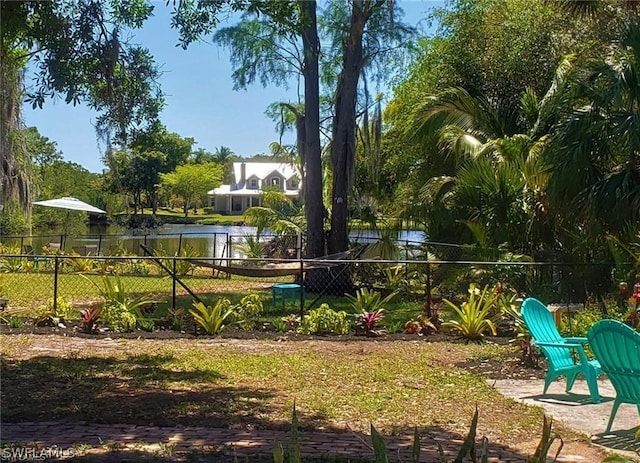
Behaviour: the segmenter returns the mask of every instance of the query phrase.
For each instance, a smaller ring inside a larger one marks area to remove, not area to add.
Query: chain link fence
[[[376,290],[384,295],[395,291],[402,300],[428,303],[446,298],[453,300],[465,295],[469,284],[488,285],[503,284],[523,295],[531,295],[561,302],[584,302],[587,296],[613,290],[612,264],[577,264],[518,262],[486,262],[466,260],[435,260],[431,253],[415,255],[413,260],[384,260],[366,258],[366,246],[356,253],[358,257],[311,259],[295,258],[241,258],[185,256],[167,256],[146,246],[150,255],[142,256],[65,254],[58,250],[53,254],[0,254],[0,295],[8,299],[10,307],[29,308],[62,298],[78,308],[88,307],[100,300],[106,279],[118,276],[130,297],[143,298],[172,308],[190,306],[193,300],[211,301],[217,297],[226,297],[234,301],[248,294],[256,293],[282,311],[296,312],[307,310],[361,288]],[[279,241],[271,243],[284,254],[297,253],[295,242]],[[236,241],[239,246],[247,246],[245,242]],[[458,250],[463,257],[465,250]]]

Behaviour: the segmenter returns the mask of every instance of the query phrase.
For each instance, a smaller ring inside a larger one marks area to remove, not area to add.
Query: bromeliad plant
[[[83,328],[83,332],[88,333],[92,333],[94,330],[102,312],[102,306],[96,304],[87,309],[81,310],[80,312],[82,323]]]
[[[125,332],[132,331],[136,328],[137,322],[146,319],[142,312],[142,308],[157,301],[144,299],[143,297],[136,298],[132,298],[128,295],[123,281],[117,273],[114,277],[103,276],[101,286],[85,276],[81,276],[91,282],[99,291],[104,300],[103,310],[101,316],[111,330],[119,332]]]
[[[204,330],[208,335],[217,335],[234,322],[231,321],[234,313],[234,309],[228,299],[224,298],[219,298],[213,306],[208,306],[201,302],[193,302],[193,308],[189,310],[194,319]]]
[[[467,341],[473,341],[480,342],[484,340],[484,334],[488,331],[496,336],[496,329],[492,314],[495,309],[498,296],[494,292],[489,290],[487,285],[482,291],[474,284],[471,284],[468,291],[470,295],[468,300],[459,307],[451,301],[444,299],[443,300],[453,311],[454,318],[444,322],[442,326],[457,332]]]
[[[355,296],[347,294],[345,295],[356,313],[356,323],[355,328],[358,333],[362,333],[368,335],[373,335],[377,334],[376,326],[384,317],[384,305],[391,301],[396,294],[395,292],[383,298],[378,291],[369,290],[368,288],[361,288]]]

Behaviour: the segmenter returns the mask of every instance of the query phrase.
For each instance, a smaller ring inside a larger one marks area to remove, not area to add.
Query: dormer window
[[[249,188],[252,189],[258,189],[258,180],[255,178],[251,178],[249,181]]]
[[[278,177],[271,177],[270,180],[270,185],[275,187],[279,187],[280,185],[280,178]]]

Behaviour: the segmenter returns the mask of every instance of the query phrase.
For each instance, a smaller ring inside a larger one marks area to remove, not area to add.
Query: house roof
[[[241,167],[243,163],[245,166],[245,180],[252,176],[257,176],[260,180],[265,178],[274,171],[277,171],[287,179],[299,174],[298,169],[290,164],[285,163],[269,162],[234,162],[233,167],[235,179],[236,182],[240,182],[241,176]]]
[[[208,191],[208,195],[212,196],[215,195],[243,196],[258,196],[262,195],[265,191],[258,189],[249,189],[245,188],[234,190],[230,190],[230,185],[222,185],[215,189]],[[288,190],[283,192],[287,196],[298,196],[299,192],[296,190]]]

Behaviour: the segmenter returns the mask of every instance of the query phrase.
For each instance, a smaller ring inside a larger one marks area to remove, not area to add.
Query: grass
[[[404,432],[416,427],[464,434],[477,404],[481,412],[480,432],[493,441],[512,443],[538,434],[541,421],[541,412],[505,398],[488,385],[482,376],[465,371],[460,365],[472,357],[497,356],[496,347],[442,343],[408,342],[362,342],[344,343],[316,341],[280,343],[261,341],[218,342],[187,340],[172,341],[128,340],[109,342],[64,339],[64,343],[49,346],[43,355],[41,348],[47,338],[31,336],[15,336],[15,342],[1,344],[2,364],[1,410],[4,421],[31,421],[69,419],[152,425],[237,426],[261,429],[287,429],[292,403],[297,402],[302,429],[344,430],[345,426],[360,432],[368,432],[371,423],[386,434]],[[513,355],[510,347],[500,347],[500,356]]]
[[[194,224],[213,225],[242,225],[246,223],[243,215],[223,215],[215,213],[204,213],[202,208],[199,208],[197,214],[193,214],[193,209],[190,209],[188,217],[184,217],[184,213],[182,208],[160,208],[157,212],[157,217],[166,223]],[[152,213],[137,214],[138,217],[151,217]]]
[[[264,306],[264,312],[260,321],[269,322],[291,314],[299,314],[299,304],[288,301],[284,309],[278,301],[273,305],[271,294],[271,286],[283,279],[261,279],[237,277],[227,278],[211,278],[210,273],[203,271],[196,275],[189,275],[180,278],[188,287],[208,304],[220,297],[225,297],[235,303],[248,294],[255,293],[260,295]],[[1,280],[10,303],[9,307],[28,310],[40,306],[53,297],[54,276],[51,272],[35,273],[18,273],[2,273]],[[159,302],[154,318],[164,318],[173,303],[172,299],[173,283],[170,277],[161,275],[160,271],[152,264],[145,264],[145,269],[152,275],[121,275],[121,279],[129,295],[133,298],[141,296]],[[103,276],[99,274],[86,274],[86,278],[77,273],[60,273],[58,277],[58,295],[79,309],[83,308],[100,299],[100,292]],[[385,307],[386,315],[384,322],[387,326],[400,325],[419,314],[421,309],[421,302],[403,300],[401,297],[396,297]],[[343,310],[351,314],[353,310],[347,298],[334,296],[324,296],[315,305],[326,303],[336,311]],[[176,307],[190,308],[194,300],[180,285],[176,285]],[[316,298],[316,294],[305,294],[305,310],[309,309],[311,304]]]

